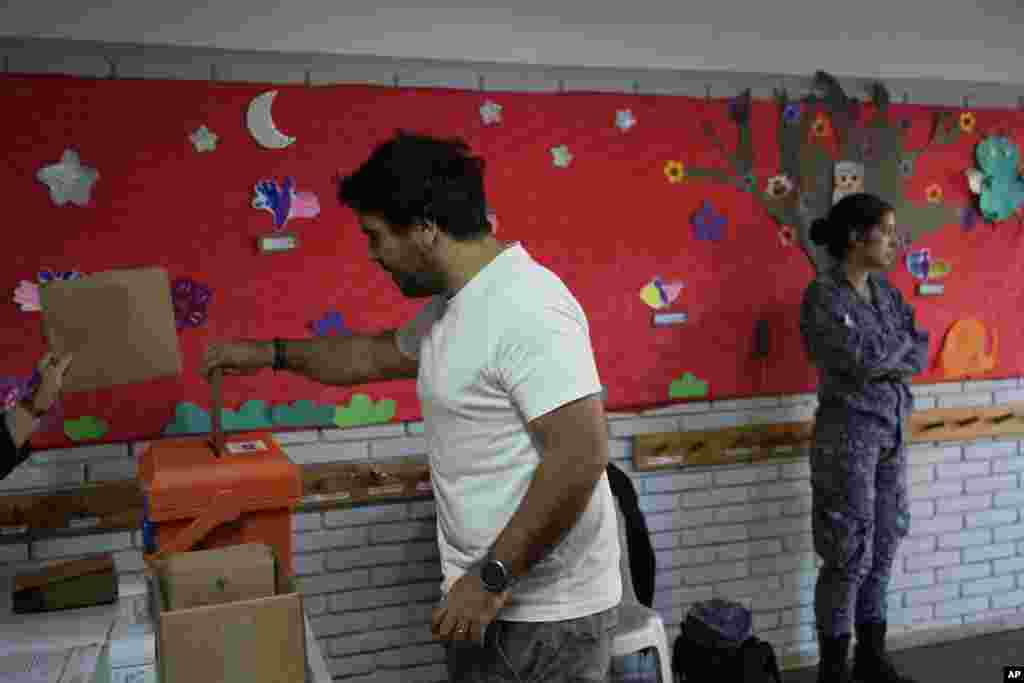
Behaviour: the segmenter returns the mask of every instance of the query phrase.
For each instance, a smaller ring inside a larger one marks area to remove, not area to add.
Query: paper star
[[[192,133],[189,137],[197,152],[207,152],[215,150],[219,137],[216,133],[208,129],[206,125],[203,125]]]
[[[485,125],[494,125],[502,122],[502,106],[489,100],[488,99],[480,108],[481,119]]]
[[[69,148],[64,151],[60,162],[44,167],[37,172],[37,179],[49,187],[51,199],[57,206],[62,206],[69,201],[80,206],[84,206],[89,203],[92,186],[99,177],[98,172],[94,169],[85,167],[80,164],[79,157],[75,150]]]
[[[574,157],[569,151],[568,146],[562,145],[550,149],[553,156],[553,163],[557,166],[564,168],[568,167]]]
[[[623,131],[627,131],[636,124],[636,120],[631,110],[619,110],[616,114],[616,126]]]

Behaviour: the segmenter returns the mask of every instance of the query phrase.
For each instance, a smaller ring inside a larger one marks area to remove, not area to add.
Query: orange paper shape
[[[982,322],[974,319],[966,319],[955,322],[947,333],[941,356],[941,361],[945,378],[951,378],[981,375],[994,369],[997,363],[998,351],[998,334],[996,330],[992,330],[991,352],[985,353],[988,346],[988,331]]]

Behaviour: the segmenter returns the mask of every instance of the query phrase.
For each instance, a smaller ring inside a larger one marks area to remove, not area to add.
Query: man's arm
[[[325,337],[301,340],[286,340],[284,344],[285,368],[323,384],[348,386],[380,381],[417,378],[418,361],[402,354],[397,346],[396,330],[391,330],[377,335],[358,335],[347,337]],[[273,347],[271,342],[268,365],[273,362]]]
[[[551,551],[575,525],[589,504],[596,485],[605,471],[608,460],[608,436],[606,420],[600,395],[592,395],[564,405],[527,423],[540,452],[541,461],[522,501],[503,531],[499,535],[493,550],[494,556],[506,566],[514,577],[522,577]]]
[[[0,434],[0,479],[4,478],[30,456],[28,441],[35,427],[36,419],[22,406],[17,403],[14,408],[4,414],[3,419],[2,434]]]

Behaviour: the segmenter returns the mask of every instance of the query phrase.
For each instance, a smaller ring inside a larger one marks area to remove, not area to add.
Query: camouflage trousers
[[[900,541],[908,532],[910,521],[907,481],[907,458],[905,447],[886,448],[849,439],[816,439],[811,454],[812,508],[813,547],[823,560],[815,590],[815,611],[817,631],[827,637],[850,634],[854,625],[886,621],[886,598],[893,561]]]

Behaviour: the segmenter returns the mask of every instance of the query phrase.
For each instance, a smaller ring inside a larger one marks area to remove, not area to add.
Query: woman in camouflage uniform
[[[874,195],[859,193],[842,198],[824,219],[815,220],[811,230],[812,242],[825,246],[837,264],[810,283],[805,292],[801,312],[801,331],[806,349],[819,371],[818,407],[815,418],[811,460],[813,533],[815,550],[823,559],[815,590],[816,624],[820,646],[819,683],[849,682],[847,660],[852,629],[857,631],[853,676],[864,683],[908,683],[912,680],[897,674],[885,651],[886,595],[893,561],[900,539],[907,534],[910,523],[903,425],[914,404],[907,382],[927,365],[929,334],[916,328],[913,310],[882,273],[896,263],[899,244],[893,208]]]

